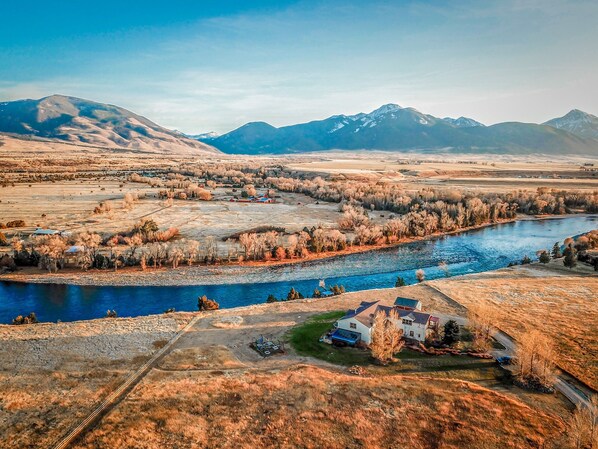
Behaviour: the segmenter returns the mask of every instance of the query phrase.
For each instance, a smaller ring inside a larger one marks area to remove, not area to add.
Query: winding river
[[[34,311],[41,321],[70,321],[103,317],[108,309],[115,309],[120,316],[135,316],[160,313],[169,308],[174,308],[178,311],[190,311],[196,309],[198,295],[205,295],[218,301],[223,309],[265,302],[269,293],[283,298],[292,286],[307,296],[317,287],[320,279],[325,279],[327,285],[342,284],[349,291],[392,287],[399,274],[409,283],[415,283],[415,269],[425,269],[426,280],[445,276],[445,272],[438,267],[440,262],[445,262],[450,276],[493,270],[507,266],[509,262],[521,260],[526,254],[534,259],[537,249],[551,249],[555,242],[598,228],[598,215],[537,220],[522,220],[430,240],[416,242],[382,250],[272,268],[260,277],[248,277],[249,283],[186,286],[148,287],[81,286],[48,284],[28,284],[12,282],[0,282],[0,323],[8,323],[16,316]]]

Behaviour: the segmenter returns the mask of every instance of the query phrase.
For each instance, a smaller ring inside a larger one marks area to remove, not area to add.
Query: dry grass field
[[[289,160],[288,165],[291,169],[338,175],[402,184],[406,190],[417,190],[425,187],[448,188],[469,191],[505,192],[520,189],[535,191],[539,187],[579,190],[598,190],[598,171],[589,171],[598,167],[594,160],[579,158],[566,158],[550,160],[540,160],[536,158],[523,156],[473,155],[438,155],[375,153],[362,154],[358,152],[350,156],[346,154],[331,154],[327,157],[320,156],[317,160],[297,161]],[[594,167],[582,167],[586,163],[594,164]]]
[[[175,317],[148,317],[141,319],[97,320],[93,321],[16,327],[12,326],[0,326],[0,448],[47,448],[73,425],[83,419],[91,409],[120,384],[126,375],[144,362],[161,345],[172,337],[186,320],[185,316],[180,314]]]
[[[560,354],[558,364],[595,389],[598,389],[598,333],[597,329],[598,317],[598,275],[572,276],[559,268],[549,270],[540,266],[528,266],[466,276],[452,280],[441,280],[428,282],[433,286],[465,306],[480,301],[485,301],[495,306],[501,317],[500,328],[517,339],[526,329],[538,329],[552,337]]]
[[[113,177],[109,179],[47,182],[0,187],[0,221],[23,219],[28,226],[17,231],[29,232],[39,227],[70,230],[74,232],[86,230],[102,233],[113,233],[127,231],[143,218],[151,218],[162,228],[177,227],[183,238],[200,239],[210,236],[220,239],[240,231],[266,225],[286,228],[290,232],[299,231],[305,226],[315,226],[319,224],[335,225],[341,214],[338,210],[338,205],[333,203],[319,203],[305,195],[294,193],[283,193],[276,204],[236,203],[228,202],[234,192],[222,188],[214,189],[214,201],[176,200],[171,207],[167,207],[156,197],[159,189],[150,187],[146,184],[125,182]],[[134,205],[132,211],[123,207],[123,197],[128,192],[147,196]],[[113,208],[108,214],[94,214],[93,210],[100,202],[110,200]]]
[[[81,448],[225,448],[372,448],[391,447],[476,449],[541,447],[561,433],[562,424],[558,418],[533,410],[516,400],[464,381],[423,379],[405,376],[357,377],[335,371],[307,365],[300,365],[283,371],[212,373],[181,372],[175,374],[155,371],[93,431],[76,447]]]

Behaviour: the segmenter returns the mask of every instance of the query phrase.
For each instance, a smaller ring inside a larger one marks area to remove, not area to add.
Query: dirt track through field
[[[137,370],[127,377],[124,382],[103,401],[83,420],[78,425],[72,429],[51,448],[56,449],[64,449],[68,447],[75,441],[92,425],[100,418],[112,409],[125,397],[127,393],[133,389],[172,348],[182,335],[189,331],[201,316],[196,316],[163,347],[155,353],[153,357],[144,364]]]

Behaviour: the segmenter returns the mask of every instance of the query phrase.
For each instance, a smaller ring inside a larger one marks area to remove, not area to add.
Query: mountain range
[[[576,109],[563,116],[540,124],[509,122],[487,126],[471,118],[438,118],[409,107],[387,104],[371,112],[352,115],[337,115],[324,119],[288,126],[276,127],[264,122],[252,122],[223,135],[208,133],[191,136],[165,128],[139,115],[120,107],[61,95],[54,95],[37,100],[22,100],[0,103],[0,134],[31,140],[47,140],[85,146],[164,154],[201,154],[214,153],[249,154],[282,154],[329,150],[367,150],[533,154],[573,154],[598,155],[598,117]]]
[[[227,153],[250,154],[279,154],[329,150],[365,150],[441,151],[524,154],[538,153],[549,154],[583,154],[598,155],[598,118],[589,114],[575,110],[562,117],[540,124],[509,122],[486,126],[475,120],[467,117],[451,118],[438,118],[409,107],[404,108],[394,104],[387,104],[371,112],[352,115],[337,115],[321,120],[278,128],[264,122],[252,122],[221,136],[213,137],[208,136],[199,139]]]
[[[164,128],[141,116],[120,107],[61,95],[53,95],[37,100],[22,100],[0,103],[0,133],[4,133],[38,139],[65,141],[86,146],[126,149],[140,152],[193,154],[198,153],[219,153],[219,151],[209,145],[188,137],[181,133]]]

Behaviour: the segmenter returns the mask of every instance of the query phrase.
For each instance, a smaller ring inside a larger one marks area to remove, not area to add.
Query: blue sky
[[[438,116],[469,116],[488,124],[510,120],[540,122],[578,108],[598,115],[598,2],[581,0],[570,2],[552,0],[448,1],[227,1],[112,1],[95,2],[3,0],[0,34],[0,101],[39,97],[59,93],[124,106],[165,126],[191,133],[210,131],[224,132],[250,121],[266,121],[278,126],[327,117],[334,114],[362,112],[392,102]]]

